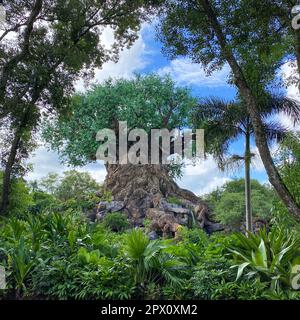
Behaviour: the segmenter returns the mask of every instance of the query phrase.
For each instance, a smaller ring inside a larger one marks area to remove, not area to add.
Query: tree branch
[[[29,51],[30,39],[33,29],[34,22],[35,22],[42,9],[43,4],[43,0],[36,0],[35,4],[29,17],[25,25],[27,25],[26,30],[25,28],[23,44],[21,51],[18,53],[8,61],[6,63],[3,67],[2,70],[0,77],[0,102],[3,101],[5,93],[7,83],[9,75],[14,66],[18,64],[26,55]]]

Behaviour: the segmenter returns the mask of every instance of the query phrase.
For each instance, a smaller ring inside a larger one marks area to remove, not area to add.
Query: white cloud
[[[94,78],[90,83],[100,83],[110,78],[132,78],[135,72],[137,72],[144,68],[148,63],[144,56],[146,53],[146,46],[142,34],[144,28],[147,28],[147,25],[144,25],[140,32],[139,37],[135,42],[129,49],[127,48],[120,52],[118,62],[108,61],[110,62],[105,63],[101,69],[96,69]],[[108,50],[114,42],[114,37],[112,29],[106,28],[102,35],[102,42]],[[78,91],[85,91],[86,87],[83,80],[79,80],[75,86]]]
[[[260,155],[258,148],[256,146],[250,151],[255,155],[254,157],[251,164],[253,169],[257,172],[263,173],[265,172],[265,168]],[[275,158],[278,151],[279,146],[277,143],[273,143],[270,147],[270,152],[273,159]]]
[[[60,162],[59,157],[57,153],[52,151],[48,151],[45,147],[39,147],[31,157],[28,161],[29,163],[33,164],[33,171],[28,173],[26,177],[29,180],[37,180],[45,177],[48,173],[53,172],[61,174],[65,171],[69,170],[74,169],[74,167],[69,167],[65,165]],[[77,171],[84,172],[89,172],[94,179],[101,183],[105,180],[106,172],[104,165],[99,162],[91,164],[79,168],[75,168]]]
[[[281,68],[281,75],[284,82],[287,87],[287,96],[288,96],[297,100],[300,100],[300,96],[299,89],[296,83],[299,81],[297,66],[295,62],[286,62]]]
[[[300,92],[297,83],[299,83],[299,76],[296,63],[294,62],[288,62],[283,65],[281,69],[281,74],[284,84],[285,82],[286,88],[286,93],[289,98],[296,100],[300,102]],[[300,125],[295,126],[293,121],[290,117],[283,113],[278,114],[278,119],[282,125],[289,129],[297,131],[300,131]]]
[[[205,87],[213,87],[228,86],[227,82],[230,71],[229,65],[225,65],[221,70],[211,73],[213,74],[208,77],[204,70],[199,64],[193,63],[188,59],[183,58],[179,58],[172,61],[169,65],[158,70],[158,73],[161,75],[170,74],[173,79],[179,84],[190,85],[195,85]]]
[[[203,195],[209,193],[214,190],[231,180],[228,174],[223,172],[219,169],[215,160],[210,156],[206,160],[200,163],[195,166],[189,165],[184,169],[184,175],[182,179],[177,181],[178,185],[183,188],[188,189],[192,191],[197,195]]]

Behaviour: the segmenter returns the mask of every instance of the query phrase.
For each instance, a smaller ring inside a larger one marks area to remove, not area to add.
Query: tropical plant
[[[255,155],[251,150],[251,139],[254,133],[253,124],[246,105],[242,100],[229,102],[214,98],[201,101],[194,111],[191,118],[194,126],[205,129],[206,145],[207,152],[212,154],[218,162],[219,166],[222,170],[231,169],[242,164],[245,169],[245,197],[246,229],[251,232],[252,228],[251,186],[250,167],[252,160]],[[264,129],[266,138],[269,143],[273,141],[277,142],[282,141],[288,130],[278,122],[270,122],[270,117],[281,112],[292,115],[295,121],[300,121],[300,106],[296,101],[275,95],[270,95],[262,99],[260,108],[261,116],[264,121]],[[245,145],[243,154],[230,154],[230,146],[235,141],[242,136]]]
[[[104,226],[110,229],[115,232],[119,232],[124,231],[127,229],[128,229],[129,225],[128,221],[125,215],[121,213],[117,212],[107,214],[104,218],[103,221]]]
[[[62,256],[58,259],[52,259],[48,263],[42,262],[35,270],[32,274],[32,291],[36,294],[61,299],[83,299],[87,300],[102,299],[130,299],[134,293],[134,285],[129,271],[129,267],[121,260],[116,259],[111,260],[104,256],[100,257],[95,251],[90,254],[81,252],[78,256]]]
[[[38,190],[31,192],[31,194],[33,199],[33,203],[29,208],[29,212],[32,214],[37,214],[41,213],[45,210],[52,210],[59,207],[60,203],[55,197],[45,192]]]
[[[216,300],[220,299],[225,300],[251,300],[262,299],[266,289],[266,284],[261,283],[258,279],[240,279],[235,282],[235,274],[231,268],[230,270],[230,262],[224,257],[219,257],[213,259],[201,261],[194,270],[194,274],[190,281],[191,281],[194,294],[198,299],[209,300]]]
[[[24,237],[21,237],[16,245],[11,252],[8,253],[8,265],[12,270],[12,274],[15,282],[16,296],[18,299],[21,298],[21,294],[26,292],[26,279],[34,265],[34,261],[32,256],[30,250],[26,247]]]
[[[150,283],[158,283],[162,281],[166,281],[176,287],[182,283],[182,277],[185,272],[184,264],[174,256],[164,251],[171,244],[158,240],[150,241],[148,237],[140,230],[133,230],[127,237],[125,245],[125,253],[132,265],[132,271],[136,287],[139,294],[143,297],[146,286]]]
[[[207,234],[202,230],[196,227],[191,229],[185,227],[180,229],[177,236],[181,241],[166,248],[166,252],[170,253],[175,256],[178,257],[188,265],[193,266],[197,264],[205,251],[205,249],[208,245],[209,241]]]
[[[237,275],[237,280],[246,272],[246,277],[258,277],[263,282],[269,283],[271,290],[275,292],[279,291],[281,287],[290,287],[291,273],[293,264],[299,262],[300,254],[300,239],[298,235],[276,227],[278,228],[273,228],[271,232],[267,233],[265,229],[262,230],[256,235],[249,233],[246,235],[239,233],[235,235],[236,242],[229,247],[229,250],[233,259],[234,267],[238,268]]]

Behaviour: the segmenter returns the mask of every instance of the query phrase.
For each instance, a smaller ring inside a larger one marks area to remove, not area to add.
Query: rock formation
[[[143,226],[145,217],[151,221],[150,229],[160,235],[167,237],[174,236],[179,226],[190,226],[194,224],[205,230],[208,234],[222,229],[221,225],[212,221],[210,212],[208,206],[194,194],[188,190],[182,189],[175,183],[168,173],[167,169],[161,165],[107,165],[107,176],[104,185],[104,189],[109,190],[113,196],[113,201],[103,201],[99,203],[92,217],[92,218],[100,220],[108,213],[121,211],[125,213],[133,226]],[[171,203],[170,199],[176,199],[176,204]]]

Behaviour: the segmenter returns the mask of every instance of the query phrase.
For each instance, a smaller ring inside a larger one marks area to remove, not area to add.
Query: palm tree
[[[252,231],[251,193],[250,180],[250,168],[251,162],[255,154],[251,152],[251,139],[254,135],[253,127],[245,103],[241,100],[227,102],[221,99],[214,98],[202,100],[192,114],[191,118],[194,127],[205,129],[205,140],[207,153],[212,154],[216,160],[221,170],[231,169],[243,163],[245,170],[245,192],[246,230]],[[266,98],[261,104],[261,112],[265,127],[265,133],[269,142],[280,142],[284,137],[289,130],[273,118],[274,116],[283,113],[290,116],[296,122],[300,121],[300,105],[294,100],[282,96],[274,95]],[[241,137],[245,140],[243,154],[230,154],[230,145]]]

